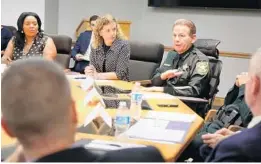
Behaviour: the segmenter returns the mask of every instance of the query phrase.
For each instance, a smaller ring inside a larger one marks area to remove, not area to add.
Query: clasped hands
[[[92,77],[94,79],[98,79],[98,72],[97,72],[95,67],[92,65],[88,65],[90,66],[85,67],[85,71],[84,69],[85,75]]]
[[[212,134],[208,133],[209,134],[202,135],[202,139],[204,143],[208,145],[209,147],[214,148],[219,142],[228,137],[235,134],[237,132],[234,132],[226,128],[223,128],[219,130]]]

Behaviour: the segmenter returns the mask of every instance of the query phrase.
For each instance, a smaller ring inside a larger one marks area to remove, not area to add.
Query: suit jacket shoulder
[[[98,159],[98,155],[96,155],[93,153],[89,151],[83,147],[78,147],[76,148],[72,148],[61,151],[48,155],[37,160],[35,161],[38,162],[92,162],[97,160]]]
[[[164,160],[162,156],[158,150],[154,147],[148,146],[150,147],[140,148],[131,148],[113,151],[110,151],[103,156],[99,159],[96,161],[101,162],[164,162]]]
[[[163,158],[160,153],[157,149],[153,147],[137,148],[132,148],[113,151],[108,151],[107,153],[103,154],[96,154],[87,149],[83,147],[75,147],[77,148],[72,148],[61,151],[48,155],[37,160],[35,161],[38,162],[164,162]]]
[[[85,31],[81,33],[80,36],[85,35],[91,36],[92,32],[90,31]]]
[[[250,129],[243,130],[243,131],[220,142],[211,153],[209,157],[205,160],[207,161],[216,162],[251,162],[256,161],[254,162],[261,161],[260,151],[261,153],[261,141],[260,143],[261,137],[261,122],[254,127]]]
[[[199,48],[194,47],[191,52],[198,57],[195,57],[200,61],[209,61],[208,57],[198,49]]]

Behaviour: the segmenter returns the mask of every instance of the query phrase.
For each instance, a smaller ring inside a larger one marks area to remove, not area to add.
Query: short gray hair
[[[190,30],[190,35],[192,35],[196,34],[196,27],[194,23],[190,20],[184,19],[179,19],[177,20],[176,20],[173,26],[173,28],[178,25],[180,25],[187,26]]]
[[[51,132],[64,132],[61,130],[66,130],[66,126],[68,126],[70,110],[70,106],[72,102],[70,87],[69,83],[61,67],[57,64],[53,62],[38,58],[32,58],[25,60],[20,60],[13,62],[9,68],[3,74],[1,83],[2,87],[1,92],[2,96],[2,112],[3,120],[5,121],[8,128],[18,139],[22,144],[30,144],[30,137],[44,136]]]
[[[250,60],[249,69],[249,73],[257,75],[261,80],[261,48],[260,48],[254,53],[253,54]]]

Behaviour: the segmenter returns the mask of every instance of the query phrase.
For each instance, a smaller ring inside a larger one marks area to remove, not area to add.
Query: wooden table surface
[[[163,156],[166,161],[175,161],[184,150],[194,137],[203,124],[203,120],[200,116],[196,115],[196,119],[192,124],[185,138],[184,143],[180,144],[181,143],[169,144],[165,144],[157,142],[148,141],[135,139],[130,139],[120,140],[123,142],[137,143],[142,144],[155,146],[159,149]],[[178,112],[190,114],[197,114],[177,98],[173,97],[173,99],[152,99],[146,100],[149,104],[155,111]],[[71,80],[71,89],[73,97],[76,101],[76,105],[79,123],[78,126],[80,126],[83,124],[86,117],[91,110],[91,108],[84,105],[83,101],[87,93],[77,86],[80,83]],[[133,87],[133,83],[121,81],[109,81],[97,81],[97,85],[104,85],[104,84],[113,86],[129,90]],[[84,133],[76,133],[76,140],[85,138],[91,139],[114,140],[119,140],[115,137],[108,136],[102,135],[88,134]],[[1,146],[7,146],[15,143],[16,141],[15,139],[11,138],[1,129]],[[167,104],[171,104],[175,103],[179,105],[178,107],[162,108],[158,107],[157,104],[163,104],[161,103]],[[114,109],[105,109],[113,118],[115,116],[116,110]],[[144,110],[142,112],[142,116],[145,116],[148,111]]]

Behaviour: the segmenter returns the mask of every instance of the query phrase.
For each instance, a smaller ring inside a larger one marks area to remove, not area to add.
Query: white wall
[[[102,15],[106,13],[110,13],[120,20],[128,20],[132,22],[131,29],[131,40],[152,41],[157,41],[163,43],[164,45],[171,46],[172,42],[171,37],[171,31],[174,21],[179,18],[185,18],[193,20],[197,27],[197,32],[198,38],[213,38],[221,40],[222,42],[219,46],[220,51],[240,52],[251,53],[261,46],[260,38],[261,38],[261,11],[244,11],[228,10],[206,9],[194,9],[160,8],[152,8],[147,6],[147,0],[115,0],[111,1],[97,0],[79,0],[75,1],[67,0],[59,0],[59,18],[58,33],[69,35],[75,40],[75,30],[83,18],[89,17],[94,14]],[[221,82],[219,86],[220,91],[217,96],[224,97],[227,92],[234,82],[236,75],[243,71],[247,71],[249,59],[242,59],[221,57],[223,64],[223,68],[221,76]]]
[[[75,37],[75,30],[83,18],[89,17],[93,14],[97,14],[102,15],[106,13],[111,13],[117,18],[123,20],[129,20],[132,22],[131,31],[131,39],[149,41],[149,40],[158,41],[166,45],[171,46],[171,31],[174,21],[179,18],[185,18],[193,20],[198,28],[197,33],[199,38],[211,38],[220,39],[222,42],[219,47],[222,51],[243,52],[249,53],[254,51],[256,48],[261,46],[260,42],[261,34],[261,11],[244,11],[228,10],[206,9],[188,9],[166,8],[153,8],[147,6],[147,0],[115,0],[111,1],[97,0],[79,0],[75,1],[69,0],[59,0],[59,19],[58,32],[61,34],[66,34],[72,37]]]
[[[42,29],[44,29],[44,22],[45,4],[45,0],[1,0],[1,24],[6,25],[11,25],[17,28],[17,20],[21,13],[27,11],[34,12],[38,14],[41,19],[42,23]]]
[[[147,6],[147,0],[115,0],[111,1],[99,0],[57,0],[55,2],[40,0],[1,0],[1,17],[2,19],[1,24],[12,25],[16,26],[17,19],[22,12],[27,11],[33,11],[38,13],[44,23],[43,28],[46,27],[47,31],[54,33],[58,30],[58,34],[63,34],[71,36],[75,41],[75,30],[83,18],[89,17],[94,14],[102,15],[110,13],[120,20],[128,20],[132,22],[131,29],[131,39],[145,41],[158,41],[170,47],[172,43],[171,38],[171,29],[175,20],[179,18],[185,18],[193,20],[197,27],[197,32],[198,38],[214,38],[223,41],[219,46],[220,51],[242,52],[251,53],[261,46],[260,40],[261,36],[261,11],[242,11],[230,10],[198,9],[151,8]],[[233,83],[236,75],[243,71],[247,71],[248,63],[248,59],[240,59],[221,57],[223,64],[223,68],[221,78],[220,91],[217,96],[224,97],[226,93]]]
[[[45,0],[45,21],[44,19],[45,25],[45,33],[50,34],[58,34],[58,23],[59,19],[58,21],[59,9],[59,0]]]

